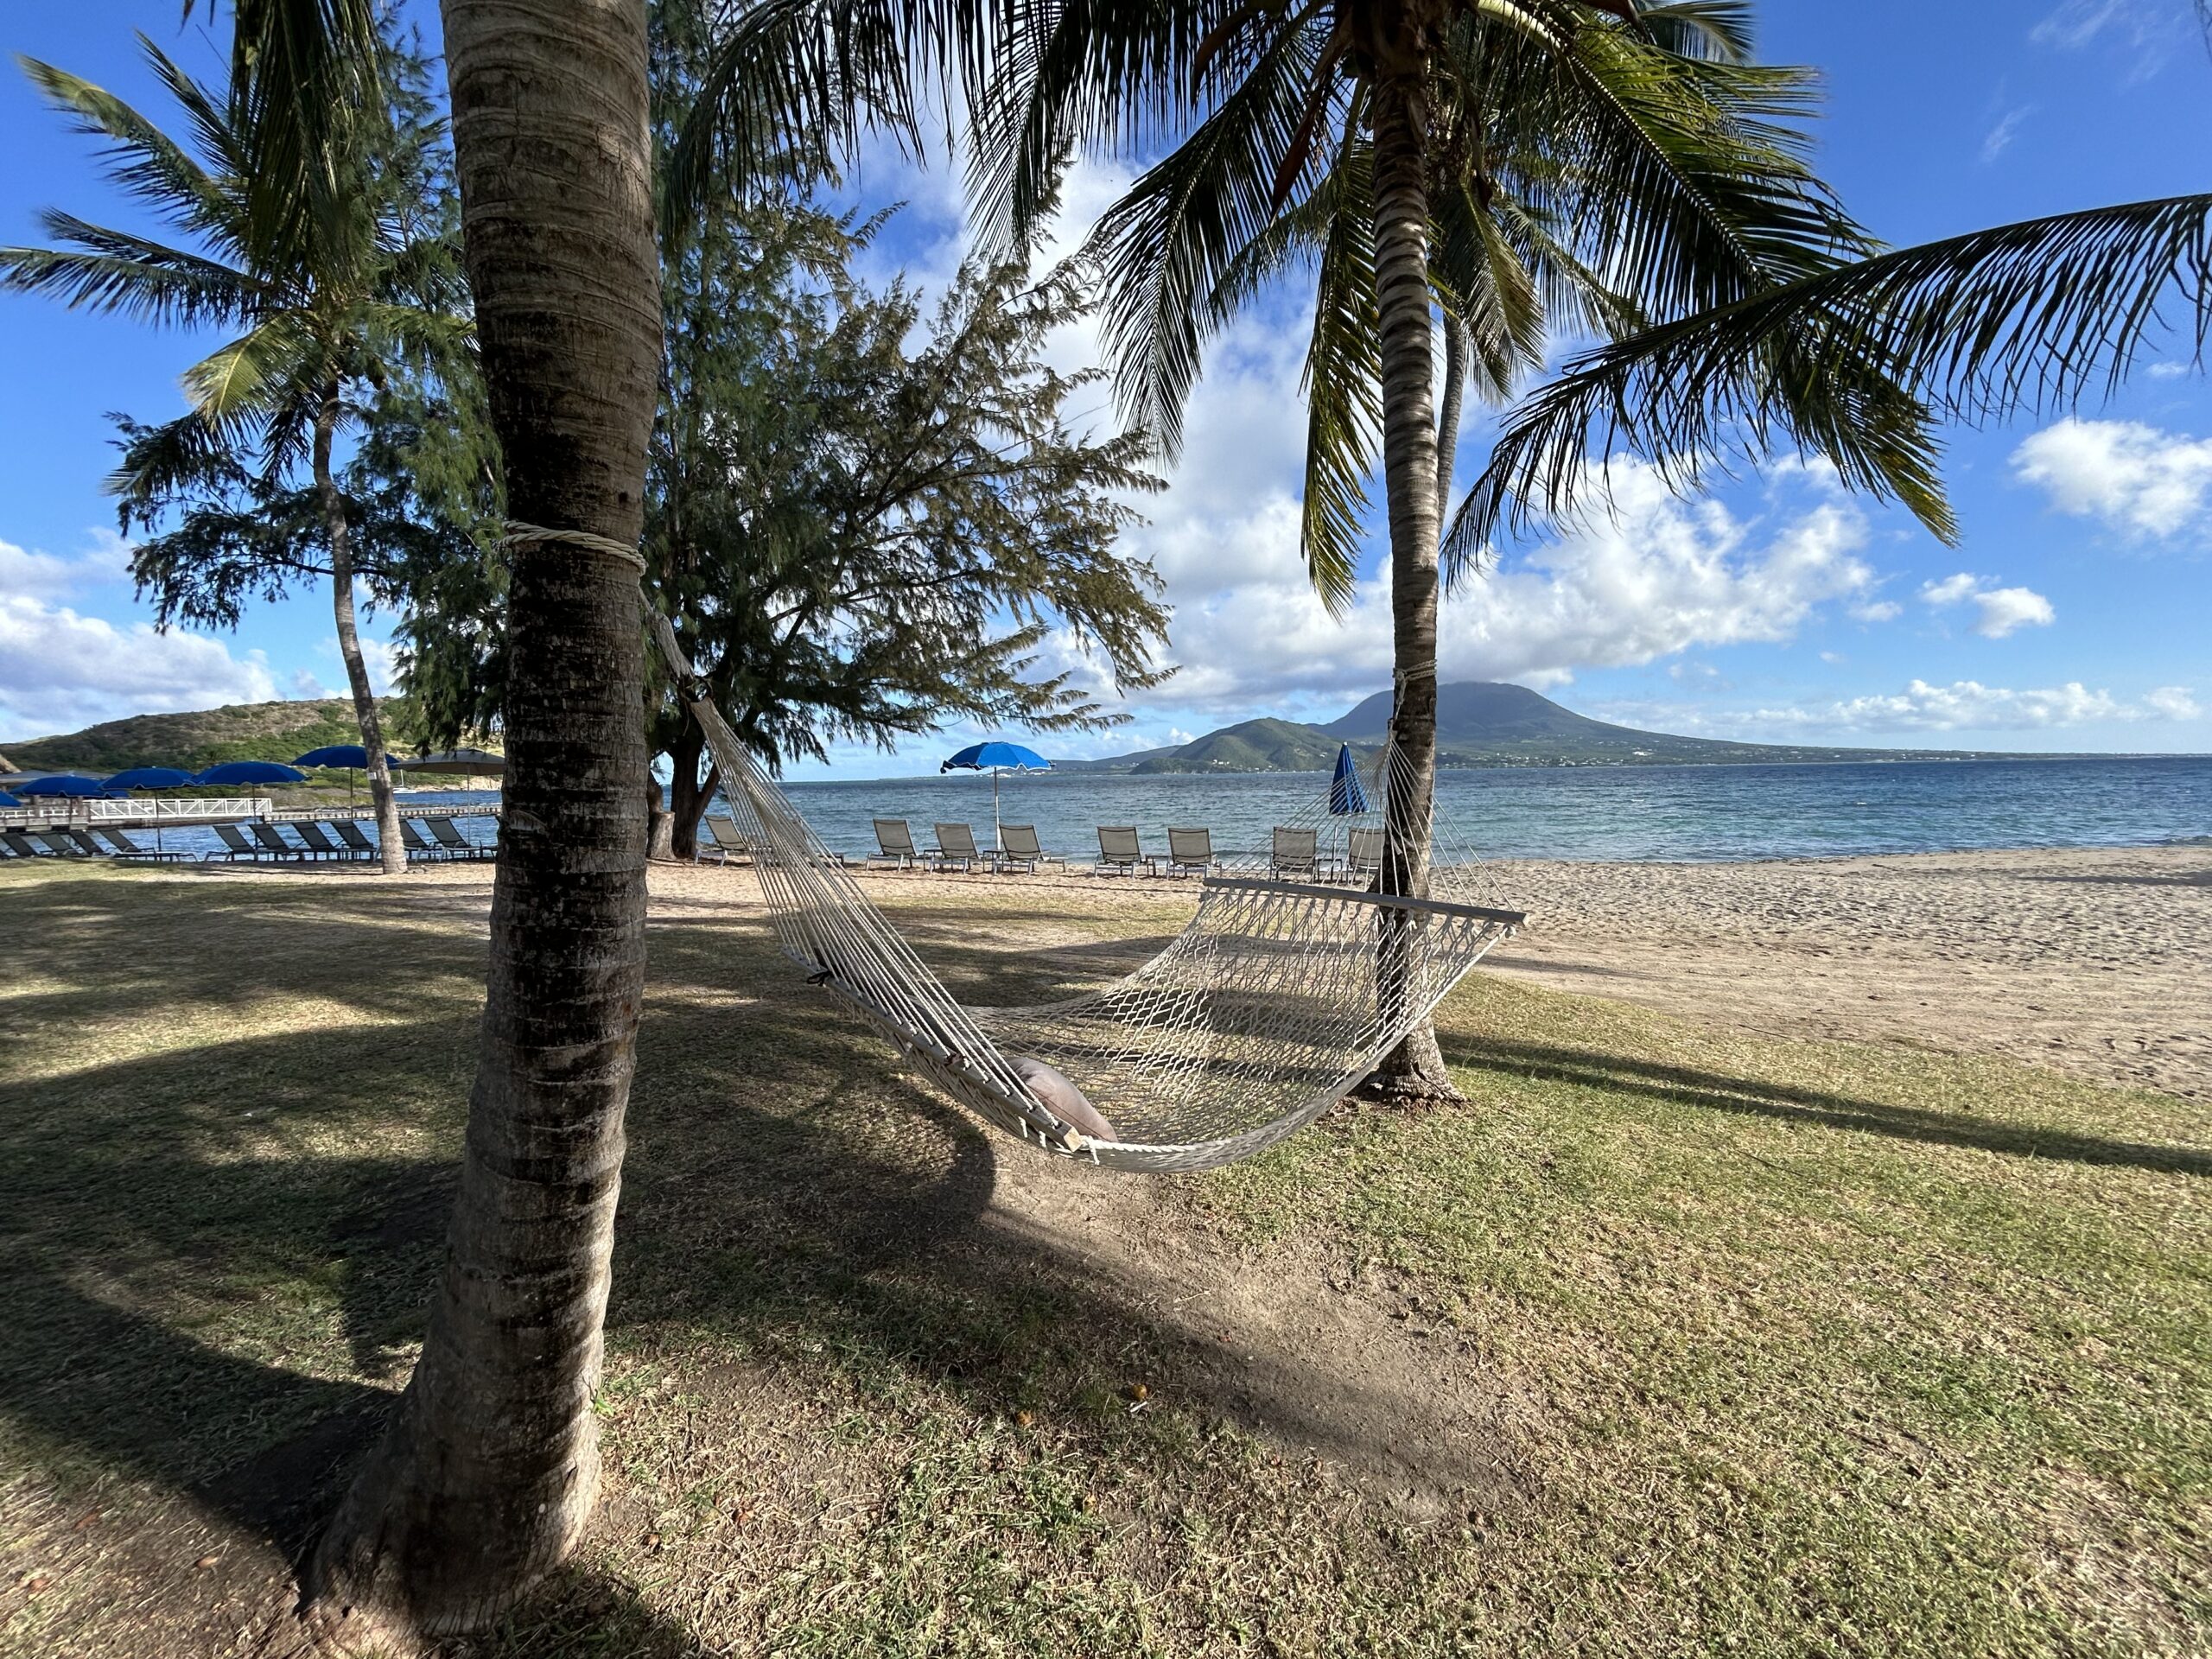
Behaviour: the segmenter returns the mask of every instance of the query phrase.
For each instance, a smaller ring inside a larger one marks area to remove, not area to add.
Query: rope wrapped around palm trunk
[[[1159,1172],[1205,1170],[1253,1154],[1308,1124],[1363,1077],[1523,916],[1444,898],[1458,865],[1431,868],[1427,897],[1399,897],[1313,880],[1262,880],[1261,869],[1206,877],[1195,917],[1175,940],[1135,973],[1100,991],[1038,1007],[969,1009],[959,1002],[912,950],[750,754],[698,683],[666,618],[652,615],[654,635],[720,769],[734,817],[749,842],[781,947],[817,982],[855,1005],[938,1086],[1000,1128],[1050,1150],[1086,1155],[1102,1166]],[[1088,1134],[1073,1121],[1087,1104],[1097,1114]],[[1376,766],[1378,791],[1392,759],[1387,749]],[[1062,1084],[1080,1093],[1071,1109]]]

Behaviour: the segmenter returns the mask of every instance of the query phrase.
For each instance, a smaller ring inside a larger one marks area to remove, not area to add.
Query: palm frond
[[[1381,347],[1371,213],[1341,210],[1330,215],[1319,258],[1313,325],[1301,386],[1308,403],[1308,427],[1301,517],[1301,547],[1313,585],[1332,615],[1343,616],[1353,601],[1367,497],[1366,483],[1382,435]],[[1346,197],[1363,202],[1371,196],[1371,150],[1351,124],[1340,144],[1337,168]]]
[[[1680,56],[1707,58],[1716,61],[1738,63],[1750,61],[1753,49],[1751,7],[1746,0],[1675,0],[1674,3],[1641,8],[1639,16],[1649,41],[1660,49]]]
[[[1208,326],[1208,302],[1240,250],[1261,235],[1279,217],[1274,194],[1276,171],[1306,105],[1313,69],[1326,49],[1329,24],[1317,20],[1283,34],[1188,139],[1136,181],[1123,198],[1098,221],[1084,252],[1104,277],[1103,335],[1118,394],[1129,423],[1152,434],[1171,456],[1179,448],[1183,405],[1198,372],[1200,343]]]
[[[46,100],[69,118],[72,128],[79,133],[112,141],[103,160],[105,171],[126,194],[175,225],[202,235],[218,232],[231,215],[232,205],[220,183],[183,149],[128,103],[86,79],[39,60],[21,55],[19,64]],[[141,35],[142,47],[162,79],[188,79],[163,54]]]
[[[1831,456],[1852,471],[1839,424],[1856,411],[1832,399],[1828,422],[1794,401],[1808,384],[1859,382],[1878,435],[1898,418],[1866,385],[1872,378],[1904,387],[1948,417],[1970,423],[2074,404],[2094,389],[2116,390],[2150,339],[2173,331],[2201,362],[2212,327],[2212,194],[2197,194],[2049,216],[1879,254],[1636,335],[1581,359],[1512,416],[1452,531],[1452,555],[1469,557],[1499,526],[1570,512],[1586,454],[1622,447],[1659,465],[1680,487],[1694,486],[1711,456],[1734,448],[1764,458],[1786,443]],[[1931,511],[1880,467],[1860,467],[1856,482],[1878,494],[1897,494],[1928,519]]]
[[[233,325],[253,313],[263,296],[260,283],[219,262],[124,232],[97,226],[60,212],[48,211],[41,215],[41,227],[64,248],[0,248],[0,287],[54,296],[65,304],[164,324],[213,326]]]
[[[232,0],[233,28],[227,126],[236,133],[243,180],[241,235],[271,267],[296,265],[317,246],[327,248],[346,233],[351,201],[341,159],[362,152],[367,133],[389,121],[389,106],[382,94],[386,53],[376,0]],[[198,1],[186,0],[188,18]]]
[[[211,427],[235,438],[250,427],[264,423],[281,403],[297,397],[302,384],[315,377],[320,345],[298,315],[288,312],[275,314],[185,371],[181,381],[199,416]]]

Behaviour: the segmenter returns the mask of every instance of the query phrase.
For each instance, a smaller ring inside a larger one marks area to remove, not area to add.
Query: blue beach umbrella
[[[13,793],[4,791],[0,791],[0,807],[19,808],[27,804],[24,801]]]
[[[108,785],[101,781],[83,776],[63,774],[35,779],[15,785],[14,793],[24,797],[86,798],[101,798],[108,793]]]
[[[178,768],[158,766],[143,766],[127,770],[113,775],[107,781],[107,787],[112,790],[162,791],[192,786],[196,781],[194,773]]]
[[[194,783],[203,785],[245,785],[304,783],[304,774],[293,767],[277,763],[256,760],[242,760],[219,764],[210,767],[197,775]]]
[[[1002,849],[1002,839],[999,833],[999,778],[1007,771],[1050,771],[1051,763],[1025,746],[994,740],[965,747],[941,764],[940,773],[955,769],[989,771],[993,776],[995,850]]]
[[[1330,791],[1328,810],[1332,816],[1351,816],[1366,814],[1372,810],[1364,791],[1349,746],[1341,744]]]
[[[365,747],[360,745],[335,744],[318,747],[296,758],[293,766],[353,770],[365,769],[368,762]]]
[[[147,766],[130,769],[111,777],[108,781],[110,789],[151,791],[164,791],[194,786],[197,780],[194,774],[176,767]],[[157,852],[163,850],[163,828],[160,817],[156,813],[154,823]]]

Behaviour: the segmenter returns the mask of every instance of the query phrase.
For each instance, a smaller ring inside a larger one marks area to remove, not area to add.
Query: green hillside
[[[139,766],[171,766],[195,771],[226,760],[260,760],[289,762],[296,755],[324,745],[361,741],[350,699],[270,702],[184,713],[143,715],[103,723],[76,733],[10,743],[6,756],[22,772],[81,772],[98,775]],[[389,730],[402,709],[397,699],[384,699],[380,703]]]
[[[1439,686],[1439,761],[1446,767],[1782,763],[1987,758],[1974,752],[1878,749],[1759,744],[1671,735],[1616,725],[1580,715],[1524,687],[1471,681]],[[1370,696],[1339,719],[1319,726],[1265,718],[1221,728],[1179,747],[1140,752],[1101,760],[1054,763],[1065,770],[1159,774],[1326,770],[1332,765],[1340,745],[1348,741],[1363,761],[1382,740],[1391,707],[1388,692]]]

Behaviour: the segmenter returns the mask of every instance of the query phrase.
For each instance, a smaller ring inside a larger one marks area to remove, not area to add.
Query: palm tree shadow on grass
[[[435,982],[480,959],[474,934],[408,938],[412,995],[384,986],[369,999],[382,1024],[221,1039],[214,1020],[203,1042],[0,1088],[0,1127],[28,1171],[0,1249],[11,1288],[11,1341],[0,1346],[0,1411],[73,1481],[105,1471],[175,1497],[142,1527],[141,1577],[169,1584],[183,1646],[213,1632],[223,1570],[194,1577],[185,1539],[213,1537],[266,1600],[272,1565],[297,1563],[390,1406],[441,1264],[474,1024]],[[750,925],[656,929],[656,996],[642,1035],[608,1325],[618,1357],[626,1332],[709,1332],[803,1369],[824,1351],[852,1374],[950,1393],[980,1409],[1066,1400],[1133,1375],[1183,1378],[1191,1408],[1326,1452],[1366,1454],[1315,1380],[1325,1355],[1235,1365],[1088,1268],[1079,1250],[995,1211],[1001,1142],[900,1075],[897,1057],[848,1012],[792,980]],[[355,920],[340,915],[288,943],[298,963],[327,950],[322,983],[223,951],[163,971],[172,1005],[219,1007],[241,983],[336,995],[380,971]],[[645,1653],[691,1651],[617,1587],[573,1576],[516,1625],[514,1653],[555,1652],[603,1605],[605,1626]],[[41,1020],[136,1014],[142,987],[119,969],[92,969],[44,997]],[[979,950],[953,970],[989,979],[1007,959]],[[93,918],[92,946],[119,945],[127,931]],[[41,1529],[60,1536],[68,1517],[56,1506]],[[756,995],[732,1009],[731,982]],[[453,1156],[421,1152],[426,1132]]]
[[[1455,1035],[1444,1043],[1446,1058],[1452,1065],[1514,1077],[1535,1077],[1732,1114],[1808,1123],[1927,1144],[1977,1149],[2012,1155],[2193,1175],[2212,1175],[2212,1150],[2126,1141],[1846,1096],[1770,1081],[1735,1077],[1591,1051]]]

